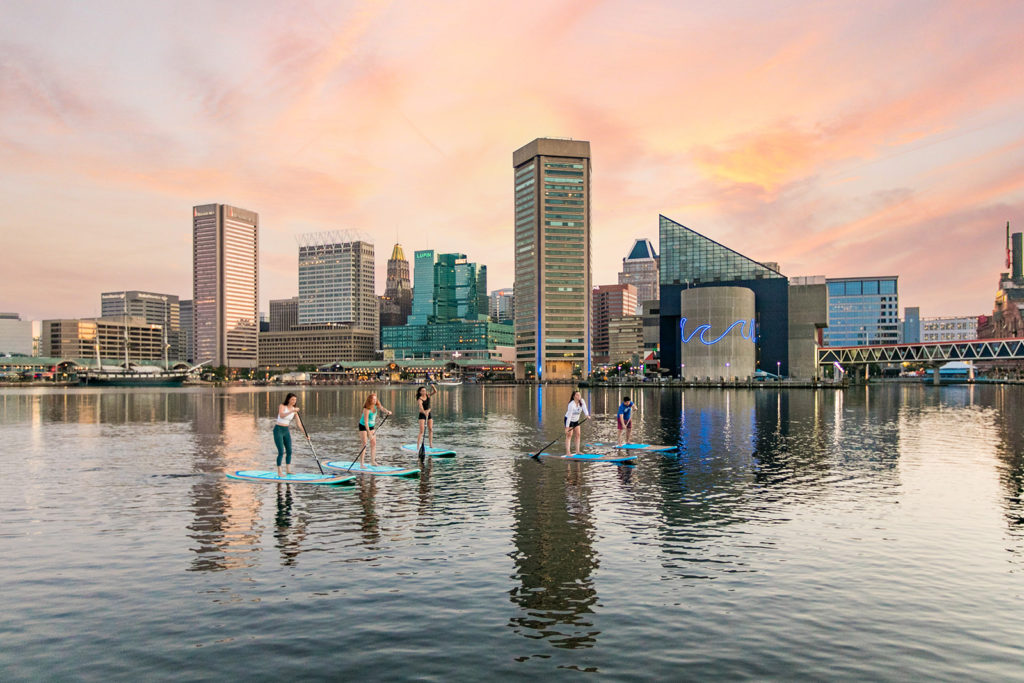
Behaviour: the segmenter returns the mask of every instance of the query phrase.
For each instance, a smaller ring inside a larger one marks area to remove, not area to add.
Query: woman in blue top
[[[383,412],[387,415],[393,414],[381,404],[376,393],[371,393],[364,403],[358,425],[362,446],[359,458],[360,467],[364,467],[366,446],[369,441],[371,460],[371,466],[377,466],[376,459],[376,436],[375,431],[378,412]]]

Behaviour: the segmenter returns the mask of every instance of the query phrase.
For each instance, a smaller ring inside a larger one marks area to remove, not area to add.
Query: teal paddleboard
[[[637,450],[649,452],[668,452],[677,450],[677,447],[645,444],[641,443],[614,444],[610,443],[591,443],[585,445],[589,448],[613,448],[623,450]]]
[[[376,466],[368,465],[360,466],[358,462],[353,463],[349,461],[332,461],[323,463],[325,467],[336,470],[341,470],[353,474],[364,474],[381,476],[413,477],[419,475],[420,471],[419,468],[406,468],[386,466]]]
[[[355,479],[354,475],[335,474],[295,473],[278,476],[276,471],[250,470],[244,470],[226,474],[228,478],[236,480],[269,483],[285,483],[331,485],[341,484],[351,482]]]
[[[425,454],[433,457],[454,457],[457,453],[453,450],[449,449],[425,446],[424,451]],[[416,444],[405,444],[401,446],[401,449],[409,451],[418,452],[418,448]]]
[[[579,453],[567,456],[563,454],[540,453],[538,457],[545,458],[553,458],[576,461],[621,463],[633,461],[637,459],[636,455]],[[532,457],[534,454],[526,454]]]

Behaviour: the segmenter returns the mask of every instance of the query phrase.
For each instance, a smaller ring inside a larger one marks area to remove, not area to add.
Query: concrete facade
[[[816,363],[817,351],[822,342],[822,332],[827,325],[828,309],[828,296],[825,276],[790,277],[789,296],[789,377],[805,379],[818,377],[820,372]],[[763,366],[764,371],[775,373],[776,369]]]
[[[608,357],[610,365],[625,362],[641,362],[645,354],[643,317],[637,315],[611,316],[608,321],[609,343]]]
[[[377,339],[377,333],[360,329],[351,324],[315,324],[295,326],[290,330],[260,333],[259,366],[273,370],[292,368],[302,365],[320,365],[341,361],[356,361],[371,360],[374,356]]]
[[[8,313],[0,312],[0,355],[7,354],[22,356],[33,356],[33,349],[32,321],[22,321],[17,313]]]
[[[695,288],[682,291],[679,296],[680,316],[680,342],[681,372],[683,377],[714,378],[749,377],[755,372],[756,352],[753,327],[755,323],[755,293],[746,287],[723,286]]]

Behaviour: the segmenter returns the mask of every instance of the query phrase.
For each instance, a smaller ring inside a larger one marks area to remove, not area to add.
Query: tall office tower
[[[514,292],[513,288],[505,288],[492,291],[489,298],[489,315],[494,322],[507,323],[513,321]]]
[[[623,267],[618,276],[618,284],[631,284],[637,289],[637,314],[642,314],[641,305],[647,301],[659,301],[659,259],[650,240],[645,238],[635,240],[634,244],[628,255],[623,260]]]
[[[406,324],[424,325],[432,321],[435,309],[435,265],[437,261],[437,256],[433,250],[422,250],[414,252],[414,271],[413,296],[411,312]]]
[[[591,243],[590,204],[591,170],[590,143],[585,141],[538,138],[513,153],[515,218],[515,286],[516,376],[524,379],[532,366],[538,380],[570,379],[577,373],[586,378],[591,371]]]
[[[193,301],[190,299],[179,301],[179,308],[181,327],[181,332],[179,337],[184,360],[190,363],[194,362],[194,356]]]
[[[429,258],[418,258],[425,252],[417,252],[417,286],[413,303],[414,315],[410,317],[409,324],[445,323],[455,320],[475,320],[486,316],[487,297],[480,297],[479,286],[486,286],[486,267],[468,261],[466,254],[452,253],[434,255],[432,251]],[[420,272],[430,267],[433,260],[433,274],[431,278]],[[433,287],[432,294],[428,296],[427,287],[432,283]]]
[[[207,362],[214,367],[223,365],[230,368],[253,368],[258,361],[258,213],[223,204],[196,205],[193,210],[193,303],[194,363]]]
[[[179,296],[133,290],[101,293],[101,317],[129,316],[144,319],[147,324],[162,326],[164,332],[168,358],[172,360],[181,360],[186,358],[187,353],[183,347]]]
[[[391,257],[387,263],[387,273],[385,291],[383,297],[383,310],[387,311],[387,318],[381,320],[381,326],[394,326],[406,324],[408,317],[412,312],[413,294],[410,275],[410,266],[404,255],[401,245],[395,243]]]
[[[476,288],[477,296],[476,309],[477,317],[484,318],[489,317],[489,299],[487,285],[487,266],[482,264],[477,266],[476,281]]]
[[[828,326],[824,331],[824,345],[841,347],[892,344],[899,342],[900,324],[898,306],[898,282],[896,276],[862,278],[827,278],[828,314]]]
[[[610,347],[609,326],[610,319],[634,315],[637,307],[637,290],[632,284],[600,285],[592,291],[592,352],[595,363],[608,363],[610,359],[609,351]]]
[[[299,296],[286,299],[271,299],[269,302],[269,331],[275,332],[288,331],[294,326],[298,325],[298,312]]]
[[[374,291],[374,245],[351,231],[329,231],[299,236],[299,290],[298,319],[299,325],[326,323],[351,323],[354,328],[376,334],[378,330],[379,303]]]

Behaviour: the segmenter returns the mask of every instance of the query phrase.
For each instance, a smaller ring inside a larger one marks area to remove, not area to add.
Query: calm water
[[[463,680],[534,676],[577,678],[589,671],[619,679],[777,678],[1020,679],[1024,674],[1024,395],[1020,388],[876,386],[838,393],[802,391],[647,390],[638,395],[637,441],[681,444],[676,455],[641,455],[636,468],[522,458],[557,435],[569,390],[465,386],[436,396],[436,443],[456,447],[458,458],[434,461],[419,480],[362,479],[354,486],[324,488],[231,482],[225,471],[272,466],[271,418],[284,392],[259,390],[0,390],[0,498],[4,503],[0,535],[0,679],[173,678],[177,680],[319,678]],[[321,457],[355,453],[355,417],[365,389],[300,390],[300,407]],[[408,465],[416,457],[397,448],[415,439],[414,401],[409,388],[381,390],[382,401],[397,414],[381,430],[381,461]],[[584,427],[585,439],[613,440],[618,392],[595,390],[586,395],[598,419]],[[296,470],[316,470],[303,441],[296,440]]]

